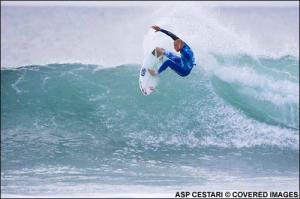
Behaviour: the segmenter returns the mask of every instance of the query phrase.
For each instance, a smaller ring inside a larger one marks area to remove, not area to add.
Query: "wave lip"
[[[217,66],[211,69],[212,82],[217,93],[227,101],[243,111],[247,114],[259,120],[273,124],[276,124],[291,128],[299,129],[299,77],[298,79],[299,69],[298,60],[295,58],[292,59],[288,57],[276,59],[268,58],[255,58],[246,56],[215,56]],[[278,69],[278,63],[281,63]],[[268,65],[264,65],[264,63],[268,63]]]

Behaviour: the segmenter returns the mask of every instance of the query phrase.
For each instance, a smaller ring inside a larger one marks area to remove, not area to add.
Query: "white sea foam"
[[[178,184],[161,186],[157,185],[115,184],[96,182],[94,176],[85,174],[92,170],[80,169],[76,169],[68,167],[51,167],[43,168],[23,169],[21,172],[15,171],[7,173],[1,173],[1,180],[10,180],[11,186],[19,190],[15,195],[5,191],[1,195],[6,198],[15,197],[29,198],[36,197],[77,197],[127,197],[138,198],[142,197],[148,198],[152,197],[167,198],[174,197],[177,191],[242,191],[283,191],[299,191],[297,177],[289,176],[245,176],[241,177],[228,171],[217,171],[212,169],[184,165],[174,168],[172,167],[164,169],[177,171],[177,177],[198,178],[203,178],[207,181],[194,185],[185,185]],[[67,177],[70,180],[74,179],[83,181],[80,183],[74,183],[64,182],[62,179]],[[46,173],[41,173],[41,171],[51,174],[52,178],[48,179],[43,176]],[[98,170],[93,170],[94,175],[97,176]],[[116,176],[112,176],[111,180],[119,178]],[[24,187],[23,183],[31,182]],[[144,182],[149,181],[145,177]],[[50,173],[44,170],[49,169]],[[57,173],[55,170],[62,171]],[[19,183],[14,185],[17,180]],[[157,165],[153,168],[158,168]],[[69,168],[72,172],[68,171]]]
[[[40,186],[29,186],[33,191],[37,191],[40,193],[30,194],[14,194],[4,193],[1,195],[5,198],[42,198],[46,197],[64,198],[92,198],[96,197],[105,198],[170,198],[175,197],[175,194],[179,191],[216,191],[262,191],[260,190],[269,191],[298,191],[299,183],[297,177],[270,177],[242,178],[225,175],[221,172],[217,179],[227,179],[220,181],[214,181],[214,183],[203,183],[202,185],[176,186],[154,186],[132,185],[114,185],[85,183],[70,185],[45,184]],[[45,191],[38,191],[43,190]]]
[[[238,67],[232,66],[230,67],[220,67],[214,71],[214,74],[221,79],[229,83],[238,83],[244,87],[253,88],[245,90],[245,94],[249,94],[261,101],[269,101],[277,105],[290,104],[290,103],[299,105],[299,84],[286,80],[277,80],[270,77],[266,75],[260,75],[254,70],[248,67]]]
[[[148,131],[132,132],[127,136],[135,142],[140,141],[147,147],[156,147],[165,145],[178,147],[183,146],[191,148],[200,148],[209,146],[213,146],[225,148],[240,148],[260,146],[272,146],[282,148],[290,148],[294,150],[298,150],[299,140],[298,130],[283,128],[266,124],[250,118],[234,108],[226,105],[219,101],[215,106],[213,110],[208,110],[204,107],[199,108],[199,113],[196,119],[199,123],[199,127],[191,130],[188,130],[182,126],[188,119],[179,115],[172,117],[172,119],[164,123],[164,126],[167,130],[171,125],[177,129],[171,132],[161,130],[159,134],[154,134]],[[205,135],[201,135],[202,131],[206,131]],[[198,108],[195,104],[192,109]],[[211,99],[214,100],[220,101],[217,99]]]
[[[271,10],[261,8],[223,9],[212,7],[199,6],[193,2],[182,4],[179,2],[167,7],[163,8],[157,13],[162,16],[157,18],[155,23],[175,33],[181,38],[185,40],[193,49],[196,55],[196,60],[201,65],[206,66],[208,59],[207,55],[210,52],[225,54],[246,54],[254,56],[263,55],[270,57],[279,57],[285,55],[292,55],[297,57],[299,52],[299,23],[298,19],[299,13],[295,10]],[[156,46],[161,46],[165,47],[169,50],[173,50],[172,43],[169,38],[161,34],[153,33],[153,30],[149,30],[144,39],[144,52]],[[290,16],[286,15],[287,11],[293,13]]]
[[[1,20],[2,31],[1,49],[2,67],[16,67],[33,64],[66,63],[80,62],[86,64],[94,64],[108,66],[112,66],[130,63],[141,63],[145,52],[154,46],[161,46],[173,51],[172,41],[167,37],[150,29],[151,25],[156,24],[173,32],[190,44],[194,50],[198,63],[204,63],[208,60],[205,56],[208,51],[224,53],[232,53],[263,54],[271,56],[280,56],[288,54],[298,56],[299,50],[299,12],[294,10],[285,10],[290,8],[276,8],[284,10],[273,10],[267,9],[259,12],[254,8],[247,10],[250,14],[246,15],[236,7],[231,10],[221,9],[219,3],[185,2],[166,2],[158,4],[149,1],[149,8],[145,4],[116,2],[112,3],[100,2],[90,3],[77,2],[71,6],[67,3],[63,4],[58,3],[51,6],[45,6],[31,7],[35,4],[19,3],[20,7],[14,6],[14,3],[4,3],[2,7]],[[265,7],[265,3],[257,4]],[[231,3],[233,7],[239,4]]]

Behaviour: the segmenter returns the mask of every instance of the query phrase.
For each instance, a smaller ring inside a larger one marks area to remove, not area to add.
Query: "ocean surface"
[[[87,7],[57,6],[26,7],[3,6],[1,12],[1,197],[174,197],[177,191],[299,191],[299,11],[297,7],[230,7],[204,6],[199,2],[178,2],[157,6]],[[154,23],[173,32],[186,41],[194,51],[197,64],[188,77],[182,78],[169,69],[161,74],[157,91],[148,96],[143,96],[139,89],[138,78],[143,56],[157,45],[172,51],[172,40],[160,33],[154,33],[150,28]]]

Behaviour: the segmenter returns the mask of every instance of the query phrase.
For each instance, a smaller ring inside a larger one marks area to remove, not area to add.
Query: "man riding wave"
[[[178,52],[180,52],[181,56],[179,56],[162,48],[156,47],[157,55],[159,56],[164,55],[169,59],[163,63],[160,67],[156,73],[156,71],[152,69],[148,69],[149,73],[153,76],[157,75],[164,71],[167,67],[169,67],[173,70],[179,75],[184,77],[185,76],[189,75],[194,65],[196,65],[195,62],[193,51],[191,49],[184,41],[179,38],[174,34],[166,30],[162,29],[158,26],[155,25],[151,27],[157,32],[160,31],[171,37],[174,41],[174,49]]]

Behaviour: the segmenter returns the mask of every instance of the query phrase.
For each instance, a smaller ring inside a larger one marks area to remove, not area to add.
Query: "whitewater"
[[[164,2],[159,5],[152,2],[137,3],[131,2],[124,3],[114,2],[101,5],[96,3],[77,3],[62,5],[7,5],[1,2],[1,193],[3,197],[174,197],[177,191],[299,191],[299,5],[279,6],[267,6],[257,2],[256,6],[241,6],[202,2]],[[161,33],[155,33],[150,27],[155,24],[172,32],[189,44],[194,51],[197,64],[188,77],[182,78],[169,69],[162,73],[157,91],[146,97],[141,94],[138,83],[139,70],[144,56],[157,46],[174,52],[172,40]]]

